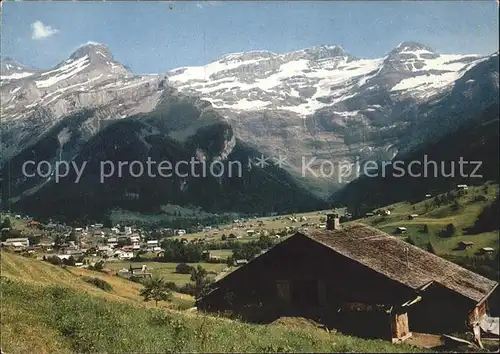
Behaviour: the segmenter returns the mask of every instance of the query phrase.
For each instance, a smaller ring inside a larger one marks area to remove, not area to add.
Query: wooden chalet
[[[338,223],[329,222],[328,230],[316,230],[309,234],[297,233],[248,263],[216,281],[207,295],[197,300],[198,310],[210,312],[229,312],[240,316],[246,321],[269,322],[283,316],[298,316],[312,319],[346,333],[368,338],[384,338],[395,342],[402,341],[411,336],[411,331],[427,333],[449,333],[466,330],[479,325],[481,319],[488,311],[487,302],[497,283],[376,229],[358,223],[341,229]]]
[[[469,241],[462,241],[458,243],[458,248],[462,250],[472,248],[474,244],[473,242]]]

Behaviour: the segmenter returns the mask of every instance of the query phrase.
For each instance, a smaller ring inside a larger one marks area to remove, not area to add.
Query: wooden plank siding
[[[261,256],[247,265],[237,270],[239,275],[220,283],[220,287],[197,303],[200,309],[222,312],[231,311],[237,313],[247,320],[262,322],[271,321],[281,316],[299,316],[314,319],[326,325],[337,325],[338,311],[344,302],[354,302],[379,304],[402,303],[413,296],[413,291],[402,285],[394,282],[380,274],[347,258],[336,254],[305,237],[286,240],[287,246],[275,251],[272,257]],[[381,317],[388,328],[386,338],[390,331],[388,316],[385,314]]]

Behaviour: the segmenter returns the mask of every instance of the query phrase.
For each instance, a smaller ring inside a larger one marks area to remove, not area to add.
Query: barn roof
[[[468,270],[440,257],[409,244],[400,238],[392,236],[374,228],[360,224],[353,224],[338,230],[319,230],[303,235],[333,250],[338,253],[370,268],[393,280],[403,284],[413,289],[417,290],[432,282],[437,283],[476,302],[480,302],[491,293],[498,284],[493,281]]]

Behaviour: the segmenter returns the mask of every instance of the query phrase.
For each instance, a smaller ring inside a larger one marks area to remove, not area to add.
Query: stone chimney
[[[327,224],[326,229],[329,230],[336,230],[340,229],[340,220],[337,214],[327,214]]]

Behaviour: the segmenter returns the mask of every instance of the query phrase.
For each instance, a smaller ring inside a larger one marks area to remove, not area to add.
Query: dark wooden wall
[[[413,292],[399,283],[394,282],[380,274],[349,259],[303,236],[297,236],[285,241],[249,264],[237,270],[219,282],[220,288],[200,301],[197,305],[202,309],[213,311],[221,311],[230,310],[238,313],[247,319],[255,318],[261,316],[263,321],[269,321],[281,316],[299,316],[322,320],[326,322],[335,317],[340,306],[346,302],[355,302],[377,304],[401,303],[413,298]],[[287,281],[290,289],[291,304],[279,296],[277,281]],[[301,304],[294,303],[293,298],[297,294],[300,283],[310,288],[317,287],[303,292],[305,295],[309,294],[309,300]]]
[[[379,311],[358,312],[338,311],[346,303],[354,303],[396,305],[401,304],[416,297],[415,291],[378,273],[303,236],[297,235],[283,242],[258,258],[227,276],[216,284],[219,288],[198,302],[198,307],[202,310],[217,312],[229,311],[245,320],[263,322],[270,322],[282,316],[297,316],[309,318],[342,330],[339,326],[343,325],[347,332],[368,337],[386,337],[391,335],[390,315]],[[462,329],[466,326],[468,313],[475,307],[470,301],[441,286],[431,286],[423,295],[423,300],[409,308],[408,319],[410,331],[448,333],[454,329]],[[301,292],[307,299],[301,303],[294,302],[294,296],[301,283],[310,290]]]
[[[474,303],[470,300],[438,284],[432,284],[426,291],[422,293],[422,301],[409,308],[409,320],[410,330],[415,332],[434,333],[448,333],[459,332],[467,330],[467,319],[469,314],[474,308]]]

